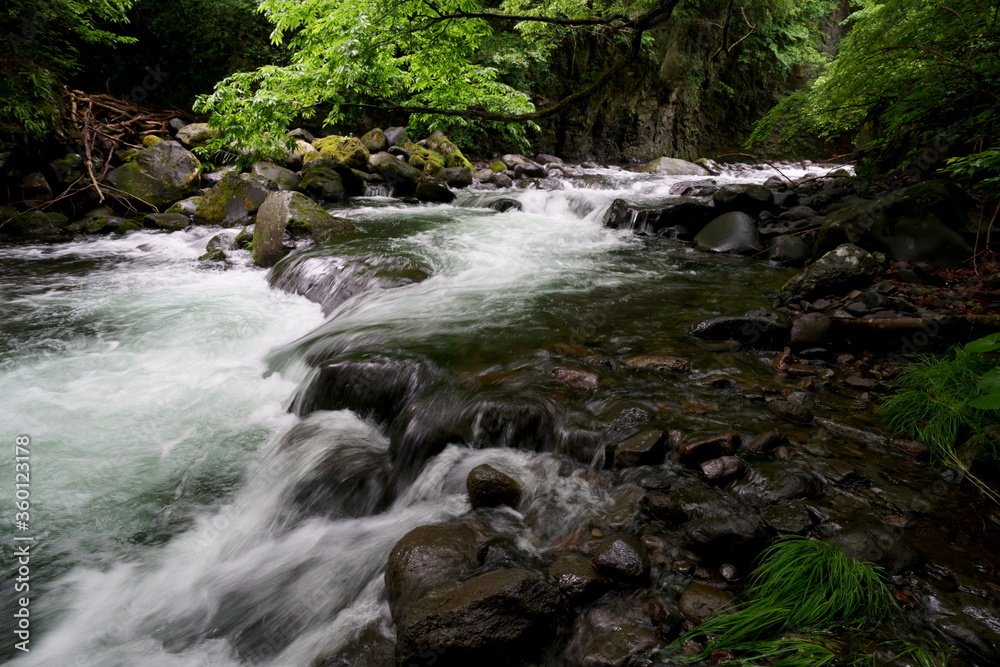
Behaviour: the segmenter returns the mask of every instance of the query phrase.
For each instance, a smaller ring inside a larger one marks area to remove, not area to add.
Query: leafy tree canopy
[[[232,76],[222,81],[213,94],[201,99],[196,110],[213,113],[213,124],[220,128],[228,145],[242,152],[278,152],[283,146],[282,129],[299,116],[311,116],[321,104],[329,109],[327,123],[342,119],[345,107],[365,104],[411,113],[411,123],[431,130],[443,119],[461,123],[470,120],[491,125],[509,139],[523,138],[524,124],[559,113],[574,101],[607,82],[637,57],[649,30],[667,21],[680,0],[597,0],[591,4],[570,0],[397,0],[264,0],[260,6],[275,27],[272,40],[287,43],[293,55],[288,66],[270,66]],[[498,26],[514,32],[536,58],[557,47],[568,30],[588,32],[623,43],[622,56],[582,91],[538,109],[526,93],[501,80],[497,63],[483,56],[482,47],[491,43]]]
[[[58,114],[59,87],[65,78],[81,69],[78,46],[82,44],[97,44],[108,45],[127,40],[108,30],[107,25],[125,21],[133,0],[8,0],[0,6],[0,24],[6,27],[0,47],[0,132],[17,135],[40,136],[54,127]]]
[[[804,129],[830,138],[846,131],[860,136],[865,159],[861,166],[870,172],[902,169],[911,173],[924,171],[950,153],[987,152],[978,158],[980,165],[998,145],[1000,120],[1000,3],[989,0],[854,0],[855,11],[848,19],[850,30],[836,59],[811,87],[782,101],[758,126],[750,142],[760,142],[777,132],[785,142]]]

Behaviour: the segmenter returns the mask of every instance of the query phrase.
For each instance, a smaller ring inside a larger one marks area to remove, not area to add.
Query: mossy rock
[[[176,139],[180,142],[189,147],[200,147],[204,146],[212,139],[218,136],[218,130],[209,127],[207,123],[191,123],[179,129],[176,134]]]
[[[312,145],[317,149],[322,157],[330,159],[356,169],[365,169],[370,155],[368,150],[360,140],[353,137],[329,136],[315,140]]]
[[[224,262],[228,259],[225,251],[219,248],[209,250],[198,258],[201,261]]]
[[[490,164],[489,169],[495,173],[500,173],[507,170],[507,166],[501,161],[497,160]]]
[[[0,217],[0,237],[34,241],[55,241],[66,240],[75,230],[69,225],[66,216],[56,213],[45,213],[41,211],[36,211],[20,214],[13,208],[5,207]]]
[[[235,242],[237,247],[244,250],[252,250],[253,230],[253,225],[247,225],[235,236]]]
[[[294,236],[310,236],[318,242],[325,242],[331,239],[354,231],[354,227],[346,220],[332,216],[315,202],[299,192],[281,191],[270,194],[258,212],[253,234],[252,251],[254,262],[260,266],[271,266],[283,257],[286,251],[282,242],[286,231]]]
[[[87,218],[82,221],[81,230],[85,233],[103,235],[111,234],[122,235],[128,232],[141,229],[141,226],[130,220],[116,216],[97,215],[93,217]]]
[[[164,140],[163,138],[155,135],[147,135],[142,138],[142,143],[145,148],[149,148]]]
[[[159,229],[172,232],[175,231],[181,231],[190,225],[191,221],[189,216],[177,213],[163,213],[161,214],[148,214],[143,217],[144,226],[148,228]]]
[[[473,166],[462,153],[455,143],[450,140],[440,131],[434,131],[425,141],[427,148],[441,154],[444,158],[444,167],[461,167],[473,171]]]
[[[370,153],[375,153],[385,151],[388,147],[388,143],[384,132],[379,128],[374,128],[360,138],[360,142],[368,149]]]
[[[166,209],[165,214],[180,214],[189,216],[193,216],[203,198],[202,196],[194,196],[176,202]]]
[[[107,181],[115,189],[158,208],[165,207],[195,191],[199,186],[201,164],[193,154],[175,141],[162,141],[151,147],[140,151],[132,162],[122,165],[108,175]]]
[[[424,147],[412,142],[407,142],[402,146],[409,154],[408,164],[430,175],[436,174],[445,168],[445,158],[440,153]]]
[[[265,180],[260,177],[248,175],[239,176],[231,172],[224,175],[221,181],[203,197],[196,210],[194,217],[195,224],[232,226],[246,223],[252,214],[263,204],[269,193]]]

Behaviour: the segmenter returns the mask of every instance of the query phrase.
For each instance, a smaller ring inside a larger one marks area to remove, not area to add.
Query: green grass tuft
[[[707,637],[704,651],[687,659],[692,662],[707,659],[714,651],[729,650],[737,655],[736,660],[726,664],[766,664],[781,667],[820,667],[837,664],[861,665],[874,664],[874,657],[859,646],[859,641],[877,631],[885,631],[903,616],[877,567],[853,560],[836,545],[800,537],[782,538],[763,553],[763,561],[752,574],[743,605],[724,610],[675,641],[672,649],[698,637]],[[941,663],[923,648],[897,640],[880,644],[872,639],[871,643],[900,658],[905,657],[928,667]]]

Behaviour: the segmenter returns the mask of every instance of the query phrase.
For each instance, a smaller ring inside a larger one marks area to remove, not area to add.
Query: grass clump
[[[943,355],[924,355],[903,367],[895,383],[895,392],[883,402],[881,411],[891,428],[896,432],[922,442],[931,450],[934,460],[954,467],[962,472],[986,494],[995,500],[1000,500],[1000,496],[969,470],[975,459],[1000,459],[997,441],[990,434],[1000,423],[1000,379],[985,355],[1000,349],[1000,334],[995,334],[960,347],[956,346]]]
[[[743,604],[727,609],[680,637],[672,646],[676,648],[697,637],[708,637],[704,650],[687,659],[692,662],[706,659],[716,651],[732,651],[737,658],[720,664],[765,664],[782,667],[873,664],[872,646],[895,655],[889,662],[880,657],[879,664],[888,664],[903,657],[929,667],[939,663],[922,647],[899,641],[877,642],[875,633],[887,631],[902,615],[878,569],[850,558],[836,545],[800,537],[789,537],[776,542],[763,555],[763,559],[752,575]]]

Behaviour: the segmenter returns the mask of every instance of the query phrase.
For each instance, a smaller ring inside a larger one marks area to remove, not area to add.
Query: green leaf
[[[1000,393],[996,393],[994,394],[989,394],[975,398],[969,402],[969,406],[983,410],[1000,410]]]
[[[970,342],[963,347],[964,351],[970,353],[985,353],[995,351],[1000,349],[1000,333],[995,333]]]

